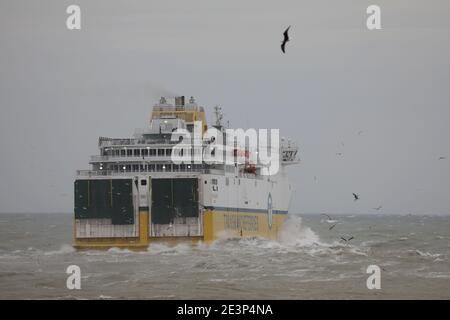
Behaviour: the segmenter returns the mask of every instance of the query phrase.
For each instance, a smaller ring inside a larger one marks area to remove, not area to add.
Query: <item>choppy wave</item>
[[[304,226],[302,223],[302,218],[299,216],[290,216],[287,220],[282,229],[279,242],[284,245],[304,246],[321,245],[318,235],[308,227]]]
[[[438,258],[442,255],[440,254],[435,254],[428,252],[423,252],[417,249],[413,251],[407,251],[409,252],[413,252],[422,257],[429,258]]]
[[[44,252],[43,251],[43,255],[48,256],[65,254],[69,254],[74,252],[76,251],[72,246],[67,244],[63,244],[60,248],[61,249]]]
[[[80,299],[153,298],[160,299],[183,298],[312,298],[359,298],[365,283],[367,266],[373,264],[380,265],[384,277],[395,277],[396,281],[384,281],[384,286],[389,289],[379,293],[380,298],[393,291],[400,295],[392,298],[413,297],[450,297],[448,290],[450,245],[444,240],[449,238],[450,220],[429,218],[423,227],[415,217],[366,217],[342,215],[334,217],[343,222],[331,231],[321,222],[321,216],[305,216],[289,215],[278,241],[261,238],[233,238],[225,235],[211,244],[200,242],[196,244],[184,243],[173,245],[166,243],[152,243],[146,251],[137,252],[121,249],[76,251],[68,244],[71,240],[70,222],[60,221],[53,216],[41,221],[44,230],[51,225],[55,225],[50,239],[38,230],[30,229],[30,222],[21,227],[22,220],[14,220],[18,236],[12,242],[9,234],[2,233],[4,242],[0,242],[1,281],[9,290],[0,293],[0,298],[17,297],[29,298]],[[82,271],[82,290],[68,294],[65,284],[67,265],[78,264]],[[412,276],[415,281],[414,288],[402,289],[403,284],[411,282]],[[340,241],[340,237],[346,237],[355,236],[351,242]],[[26,237],[20,228],[32,230]]]

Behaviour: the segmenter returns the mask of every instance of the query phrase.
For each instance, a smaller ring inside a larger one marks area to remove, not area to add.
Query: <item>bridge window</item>
[[[134,149],[134,156],[140,156],[140,149]]]

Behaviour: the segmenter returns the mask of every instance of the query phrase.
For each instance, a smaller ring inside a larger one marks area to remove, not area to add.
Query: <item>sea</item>
[[[73,217],[69,214],[0,214],[0,299],[450,299],[450,217],[421,215],[352,215],[348,214],[332,215],[332,219],[339,221],[333,228],[325,216],[317,214],[290,214],[278,241],[259,238],[237,239],[220,239],[209,245],[203,243],[170,245],[162,243],[152,244],[147,251],[135,252],[115,248],[105,251],[75,251],[71,245],[73,240]],[[80,290],[67,287],[68,278],[67,269],[73,265],[78,266],[80,271]],[[375,275],[380,286],[373,287]]]

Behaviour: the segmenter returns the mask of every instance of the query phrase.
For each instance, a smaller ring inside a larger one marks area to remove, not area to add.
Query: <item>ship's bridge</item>
[[[151,116],[151,128],[162,122],[169,123],[173,122],[173,119],[182,120],[186,123],[186,129],[190,132],[192,132],[196,121],[202,121],[202,135],[207,129],[207,123],[204,108],[197,105],[194,98],[191,96],[188,103],[185,104],[185,96],[175,97],[173,104],[169,103],[165,97],[161,97],[159,103],[154,106]]]
[[[172,134],[178,129],[183,129],[193,133],[196,122],[200,122],[202,133],[198,139],[202,140],[203,133],[207,130],[206,118],[204,108],[196,104],[194,97],[190,98],[186,105],[185,96],[173,98],[173,103],[169,103],[168,99],[162,97],[158,104],[154,105],[151,116],[149,127],[136,130],[132,138],[121,139],[100,137],[98,145],[100,150],[100,154],[91,156],[90,162],[93,170],[78,170],[78,176],[107,175],[113,175],[134,172],[134,173],[161,172],[198,172],[203,171],[204,165],[199,163],[177,164],[171,163],[172,147],[180,141],[173,139]],[[202,153],[201,148],[191,148],[187,150],[193,157]],[[196,145],[201,145],[201,141],[197,141]],[[191,139],[196,139],[194,134]]]
[[[79,176],[91,176],[122,175],[132,173],[139,173],[144,175],[150,172],[164,172],[194,173],[205,172],[212,168],[218,168],[225,171],[240,171],[258,176],[261,165],[249,165],[246,158],[242,159],[238,157],[237,147],[221,149],[221,145],[216,145],[210,141],[203,141],[203,134],[207,127],[204,108],[197,105],[192,96],[186,105],[184,96],[174,98],[173,103],[169,103],[168,99],[162,97],[159,102],[153,108],[149,126],[135,131],[133,138],[119,139],[104,137],[99,137],[99,144],[100,154],[91,156],[90,163],[93,169],[77,171]],[[280,149],[281,164],[286,165],[298,163],[297,155],[298,151],[297,145],[289,139],[281,138]],[[201,158],[208,149],[212,154],[216,152],[233,153],[233,158],[236,157],[236,165],[232,165],[220,163],[214,164],[201,161],[193,161]],[[200,122],[202,135],[191,134],[192,144],[182,150],[172,148],[180,141],[173,138],[173,133],[180,128],[192,133],[200,128],[195,128],[196,122]],[[192,160],[178,164],[171,160],[174,151],[176,156],[190,155]],[[216,123],[215,128],[222,128],[220,121],[221,116],[217,106],[216,109]]]

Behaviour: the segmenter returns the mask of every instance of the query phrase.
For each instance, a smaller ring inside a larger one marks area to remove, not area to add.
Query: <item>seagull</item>
[[[353,193],[354,198],[354,202],[355,201],[359,200],[359,195],[355,193]]]
[[[363,132],[361,129],[358,133],[358,135],[361,135]]]
[[[340,156],[344,154],[341,152],[336,153],[337,156]]]
[[[345,241],[347,243],[351,240],[355,238],[352,236],[350,236],[350,237],[346,239],[347,238],[341,237],[340,238],[341,241]]]
[[[285,52],[285,46],[288,41],[290,41],[288,34],[288,29],[289,31],[290,25],[284,32],[283,34],[284,38],[281,45],[281,49],[284,54]]]
[[[330,224],[334,224],[334,225],[338,223],[339,221],[335,219],[332,219],[328,214],[322,213],[324,214],[320,214],[326,216],[327,218],[327,220],[324,220],[326,222]],[[330,231],[332,229],[331,227]],[[323,220],[321,221],[323,222]]]
[[[377,210],[379,210],[383,207],[381,205],[375,208],[372,209],[379,211]]]
[[[338,223],[339,222],[336,223],[329,228],[328,230],[332,230]]]
[[[438,160],[443,160],[447,158],[443,156],[442,156],[438,158],[440,159]]]

